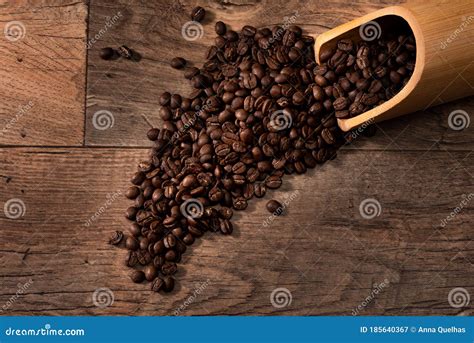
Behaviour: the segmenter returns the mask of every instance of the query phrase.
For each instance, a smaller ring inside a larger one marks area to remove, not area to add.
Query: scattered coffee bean
[[[114,233],[109,240],[109,244],[114,245],[119,245],[122,240],[124,236],[123,232],[121,231],[115,231]]]
[[[198,6],[194,8],[191,13],[191,20],[195,21],[200,22],[204,19],[206,12],[204,8],[199,6]]]
[[[218,35],[222,36],[225,35],[226,31],[226,24],[221,21],[217,21],[215,25],[215,31]]]
[[[164,285],[164,280],[158,277],[152,282],[151,290],[155,292],[158,292],[163,289]]]
[[[181,69],[185,67],[187,62],[184,58],[178,57],[176,57],[172,59],[170,63],[173,68],[177,69]]]
[[[143,271],[145,278],[149,281],[153,281],[157,275],[158,272],[157,271],[156,267],[152,264],[150,264],[145,267]]]
[[[162,280],[164,281],[163,290],[166,292],[171,292],[173,290],[174,286],[174,278],[170,277],[171,276],[167,276]]]
[[[121,56],[127,59],[132,59],[133,55],[133,51],[131,49],[124,45],[123,45],[118,48],[118,52],[120,55]]]
[[[152,141],[156,141],[158,138],[160,131],[158,128],[151,128],[147,133],[147,135],[148,139]]]
[[[283,207],[281,203],[273,199],[271,200],[269,200],[266,205],[267,210],[271,213],[279,216],[280,215],[283,213]]]
[[[145,280],[145,276],[144,272],[137,270],[135,270],[131,272],[130,275],[131,280],[135,283],[140,283],[144,281]]]
[[[115,51],[114,49],[109,47],[106,47],[101,49],[99,54],[100,58],[104,60],[108,60],[112,59],[115,55]]]

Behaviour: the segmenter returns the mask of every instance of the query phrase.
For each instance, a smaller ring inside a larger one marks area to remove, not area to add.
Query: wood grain
[[[2,287],[0,304],[6,303],[16,292],[19,285],[33,280],[26,292],[6,310],[8,314],[75,315],[93,314],[132,315],[171,315],[199,288],[201,293],[179,314],[254,314],[349,315],[383,282],[380,292],[358,314],[428,315],[456,314],[464,310],[452,308],[447,301],[448,292],[455,287],[463,287],[474,293],[472,279],[474,256],[472,223],[474,219],[471,202],[443,228],[440,223],[463,201],[463,194],[473,193],[474,155],[469,152],[421,151],[397,152],[393,151],[377,152],[343,149],[337,159],[302,176],[287,177],[282,188],[265,196],[283,201],[285,194],[292,195],[287,215],[276,218],[268,228],[263,223],[268,217],[264,199],[252,201],[247,211],[238,213],[235,218],[236,233],[230,237],[208,234],[184,255],[177,291],[169,295],[152,294],[146,285],[131,284],[122,261],[126,251],[106,245],[107,237],[115,230],[124,230],[128,224],[122,215],[129,202],[122,196],[114,196],[128,187],[127,177],[133,172],[135,164],[146,155],[146,149],[53,149],[15,148],[0,151],[0,175],[15,175],[10,181],[1,183],[1,204],[11,198],[20,198],[25,204],[24,216],[14,220],[0,215],[1,236],[0,274]],[[111,289],[114,295],[114,304],[103,309],[93,306],[92,293],[101,286]],[[381,205],[381,214],[373,219],[362,219],[358,205],[366,198],[375,198]],[[292,296],[292,304],[281,309],[271,306],[270,294],[277,287],[287,288]],[[101,207],[106,207],[96,219],[90,219]]]
[[[145,133],[150,126],[161,126],[161,120],[157,115],[159,107],[158,97],[165,90],[186,95],[192,90],[180,71],[174,70],[169,66],[169,61],[177,55],[183,56],[195,65],[201,66],[207,49],[213,42],[215,37],[214,26],[216,21],[222,20],[236,30],[247,24],[258,27],[283,24],[286,17],[294,17],[297,23],[310,32],[319,33],[360,15],[382,7],[387,4],[365,1],[349,4],[344,1],[268,1],[188,1],[184,2],[154,1],[135,1],[132,7],[126,0],[113,1],[91,1],[90,12],[89,35],[95,35],[103,27],[107,17],[112,17],[119,12],[124,15],[91,49],[88,61],[88,74],[86,136],[86,145],[117,146],[149,146]],[[203,25],[203,38],[193,41],[187,41],[181,34],[182,26],[190,20],[189,13],[198,3],[209,11]],[[139,52],[143,57],[139,63],[121,60],[110,62],[100,60],[98,53],[101,47],[125,44]],[[113,113],[115,120],[113,128],[103,131],[94,129],[92,122],[93,114],[101,110],[107,110]]]
[[[474,239],[472,201],[468,201],[457,215],[442,223],[473,191],[473,124],[461,131],[452,130],[447,123],[451,112],[460,109],[473,114],[474,98],[465,99],[380,124],[378,136],[362,138],[342,149],[337,159],[306,174],[285,178],[283,188],[266,196],[282,200],[286,194],[294,194],[286,215],[273,221],[271,226],[263,225],[268,218],[264,199],[253,201],[246,212],[236,214],[234,236],[207,235],[184,254],[177,291],[169,295],[152,294],[147,285],[135,285],[127,279],[128,269],[121,264],[126,251],[107,245],[108,236],[115,230],[126,230],[128,224],[122,215],[129,202],[120,195],[128,186],[128,178],[147,153],[145,134],[150,125],[159,126],[157,96],[165,89],[186,94],[189,88],[181,73],[167,66],[172,56],[183,55],[199,66],[206,47],[212,42],[214,21],[224,20],[236,29],[247,23],[260,26],[282,23],[284,17],[298,12],[297,23],[317,34],[362,14],[394,3],[361,1],[349,4],[341,0],[324,2],[232,0],[198,2],[209,10],[202,39],[190,43],[182,38],[181,29],[196,1],[90,1],[87,110],[84,106],[86,7],[83,2],[39,1],[0,4],[1,24],[18,18],[28,25],[24,39],[12,44],[0,39],[5,62],[0,68],[0,93],[3,97],[0,118],[8,123],[12,110],[32,98],[35,105],[0,138],[0,171],[0,209],[11,199],[20,199],[26,207],[22,217],[11,220],[0,210],[0,315],[173,315],[178,308],[181,315],[229,314],[234,315],[351,315],[355,309],[359,315],[436,315],[473,314],[471,307],[457,309],[449,306],[448,292],[455,287],[464,287],[473,295]],[[106,63],[97,57],[100,47],[126,44],[143,54],[139,63],[120,60]],[[381,214],[373,219],[362,219],[358,205],[369,197],[381,203]],[[282,309],[271,306],[271,292],[280,287],[290,290],[293,302]],[[105,286],[113,292],[114,303],[104,309],[93,305],[93,292]],[[114,125],[106,130],[97,130],[91,122],[95,113],[103,109],[113,113]],[[14,147],[21,144],[39,145],[43,147]],[[19,289],[24,289],[26,294],[15,297]],[[20,51],[22,63],[15,60]],[[85,133],[85,146],[80,146]]]
[[[7,1],[0,4],[0,19],[2,35],[0,42],[0,52],[2,56],[0,67],[0,96],[2,100],[0,106],[0,145],[82,145],[83,140],[86,55],[86,26],[87,8],[84,1],[69,2],[56,0],[50,1],[36,0],[38,1]],[[3,35],[5,27],[10,27],[18,34],[7,37]]]

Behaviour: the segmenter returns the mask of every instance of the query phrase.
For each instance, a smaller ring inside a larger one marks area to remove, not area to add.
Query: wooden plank
[[[14,1],[3,2],[0,6],[0,21],[2,34],[6,28],[10,28],[11,35],[2,36],[0,40],[0,51],[3,59],[0,65],[0,96],[2,100],[0,107],[0,145],[82,145],[84,132],[85,84],[86,56],[86,27],[87,9],[85,1],[39,0],[34,2]]]
[[[308,0],[295,2],[241,0],[229,2],[215,1],[188,1],[184,3],[164,1],[135,1],[131,6],[127,0],[113,1],[91,1],[89,38],[94,38],[111,18],[118,17],[91,48],[88,61],[88,75],[86,137],[86,145],[115,146],[150,146],[145,134],[151,125],[160,127],[158,96],[165,90],[186,95],[192,90],[180,71],[174,70],[169,66],[169,61],[177,55],[183,56],[196,65],[202,65],[207,48],[212,44],[215,36],[214,25],[216,21],[223,20],[236,30],[247,24],[259,27],[285,23],[285,18],[294,16],[295,22],[309,32],[319,33],[366,13],[397,2],[393,1],[358,1],[348,5],[346,1],[334,0],[316,3]],[[433,111],[426,111],[413,118],[405,118],[395,124],[380,124],[389,137],[383,140],[383,145],[401,134],[407,141],[399,147],[407,146],[411,149],[428,149],[434,141],[445,139],[447,115],[451,112],[446,109],[442,114],[433,116]],[[181,27],[188,21],[191,9],[198,4],[208,9],[208,15],[203,24],[204,29],[202,38],[194,41],[186,41],[181,34]],[[125,44],[139,52],[143,57],[139,64],[124,60],[104,61],[99,58],[99,50],[106,46],[117,46]],[[111,111],[115,124],[107,130],[97,130],[92,123],[93,115],[102,110]],[[462,104],[468,112],[474,108],[472,102]],[[440,146],[447,149],[452,148],[449,142],[441,141]],[[469,150],[465,144],[453,148]],[[369,148],[382,148],[375,142]],[[472,150],[472,134],[468,139]]]
[[[204,24],[203,38],[190,42],[181,37],[181,26],[189,20],[188,15],[197,2],[183,4],[160,1],[135,3],[131,8],[126,1],[92,1],[89,37],[94,37],[103,27],[107,19],[121,14],[120,18],[100,38],[90,51],[88,74],[88,101],[86,131],[86,144],[108,146],[150,146],[145,134],[150,126],[161,126],[161,120],[157,114],[159,107],[157,99],[163,90],[187,94],[191,90],[181,71],[173,70],[168,62],[177,55],[184,56],[198,66],[202,65],[206,48],[212,44],[215,35],[213,29],[216,20],[223,20],[237,30],[245,23],[254,25],[258,27],[279,24],[296,13],[296,22],[309,31],[319,33],[358,16],[388,5],[388,3],[358,2],[348,6],[338,1],[332,1],[316,4],[311,1],[296,2],[276,1],[269,2],[239,1],[224,3],[214,1],[198,2],[208,9],[209,15]],[[461,109],[471,114],[474,109],[474,98],[469,98],[377,125],[381,134],[377,138],[353,146],[354,148],[384,150],[388,145],[392,149],[420,149],[472,150],[474,146],[473,125],[461,132],[451,130],[448,125],[449,114],[454,110]],[[105,46],[116,46],[126,44],[140,52],[144,58],[138,63],[120,60],[112,62],[101,61],[98,55],[99,49]],[[92,123],[93,115],[102,110],[110,111],[114,119],[114,126],[106,130],[97,130]]]
[[[123,230],[128,226],[123,213],[129,202],[117,193],[124,191],[137,162],[147,155],[146,149],[78,148],[64,149],[11,148],[0,150],[0,175],[11,176],[0,183],[0,208],[10,199],[18,198],[25,204],[23,216],[9,220],[0,210],[0,274],[1,282],[0,307],[5,314],[68,315],[104,314],[115,315],[172,315],[182,306],[181,314],[247,314],[351,315],[356,308],[360,315],[398,314],[403,315],[453,315],[467,309],[452,308],[448,302],[448,291],[461,286],[473,294],[474,240],[472,203],[474,166],[474,153],[462,151],[367,151],[342,149],[337,159],[302,176],[286,177],[282,188],[265,196],[282,200],[291,195],[287,215],[276,218],[268,228],[264,223],[270,217],[264,208],[266,200],[253,200],[247,210],[235,216],[235,235],[228,237],[209,234],[189,249],[183,257],[182,267],[178,274],[179,284],[175,292],[165,295],[151,293],[146,285],[136,285],[127,279],[127,269],[121,264],[126,251],[106,245],[107,237],[115,230]],[[272,291],[282,286],[291,292],[292,304],[282,308],[273,307],[269,299]],[[93,292],[103,286],[113,291],[114,303],[106,308],[95,307],[92,301]],[[363,219],[358,206],[367,198],[375,198],[381,205],[380,215],[372,219]],[[463,194],[471,196],[460,212],[443,226],[441,221],[463,202]],[[20,286],[25,294],[15,297]],[[92,225],[84,226],[89,219]]]

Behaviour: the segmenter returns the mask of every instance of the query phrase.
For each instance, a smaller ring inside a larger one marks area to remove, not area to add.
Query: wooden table
[[[362,14],[386,6],[390,2],[304,1],[235,0],[231,1],[199,1],[209,11],[202,38],[191,42],[183,39],[180,31],[196,1],[76,1],[36,0],[27,5],[17,0],[0,5],[1,28],[11,21],[21,21],[25,35],[16,41],[0,38],[2,61],[0,65],[0,124],[6,128],[0,133],[0,207],[15,200],[22,207],[17,215],[0,211],[0,312],[10,315],[172,315],[176,313],[187,315],[229,314],[236,315],[440,315],[472,314],[472,305],[455,308],[448,301],[449,292],[459,286],[474,298],[474,214],[473,209],[474,124],[459,132],[449,128],[448,117],[454,109],[474,113],[474,98],[463,99],[378,125],[378,136],[362,139],[340,151],[337,159],[301,176],[286,177],[282,188],[266,196],[282,200],[291,194],[287,215],[274,220],[270,226],[266,226],[265,200],[253,200],[247,211],[236,214],[234,236],[207,235],[184,254],[177,291],[166,295],[150,293],[148,285],[131,284],[122,261],[126,252],[106,244],[108,237],[114,230],[125,230],[128,224],[122,215],[129,202],[122,195],[138,162],[146,157],[149,145],[145,133],[150,126],[160,126],[157,97],[164,90],[187,93],[190,89],[181,72],[169,68],[168,61],[175,55],[188,56],[196,66],[203,62],[205,49],[212,42],[214,22],[222,19],[238,30],[244,23],[259,26],[278,24],[294,14],[297,23],[314,32],[322,32]],[[126,44],[142,54],[141,62],[100,60],[98,54],[100,47]],[[363,219],[358,208],[365,199],[376,199],[382,208],[379,217]],[[109,288],[115,301],[108,307],[95,306],[92,300],[95,290]],[[114,125],[102,131],[92,125],[97,111],[110,111]],[[287,306],[273,306],[269,296],[280,287],[292,298]]]

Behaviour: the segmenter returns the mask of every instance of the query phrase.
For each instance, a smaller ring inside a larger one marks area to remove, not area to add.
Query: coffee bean
[[[158,292],[163,289],[165,284],[162,278],[157,277],[152,283],[151,288],[152,291],[157,292]]]
[[[124,45],[123,45],[118,48],[118,52],[120,55],[121,56],[127,59],[132,59],[133,55],[133,51],[131,49]]]
[[[269,212],[278,216],[282,214],[283,212],[283,205],[279,202],[273,199],[267,202],[266,207]]]
[[[222,36],[225,35],[226,31],[226,24],[221,21],[217,21],[215,25],[215,31],[218,35]]]
[[[254,188],[254,193],[257,198],[261,198],[265,196],[266,192],[266,187],[264,183],[257,183]]]
[[[172,59],[170,63],[171,66],[176,69],[181,69],[185,67],[186,65],[186,60],[183,58],[180,57],[176,57]]]
[[[114,49],[109,47],[106,47],[101,49],[99,54],[100,58],[104,60],[108,60],[112,59],[115,55],[115,51]]]
[[[127,209],[125,214],[126,218],[130,220],[134,220],[136,218],[138,211],[136,207],[134,206],[132,206]]]
[[[135,283],[140,283],[144,281],[145,279],[145,275],[142,271],[136,270],[135,270],[131,272],[130,275],[131,280]]]
[[[313,54],[314,39],[303,34],[301,29],[293,25],[287,28],[276,27],[259,29],[246,25],[238,32],[228,29],[223,22],[217,22],[215,28],[218,35],[207,50],[202,68],[186,67],[183,74],[195,89],[187,96],[165,92],[159,97],[158,115],[163,121],[162,127],[150,129],[146,136],[153,142],[148,159],[139,161],[138,170],[131,179],[133,186],[126,191],[126,197],[134,201],[134,206],[127,208],[126,217],[134,223],[124,245],[129,249],[126,265],[142,265],[146,280],[152,280],[152,291],[171,290],[175,280],[167,276],[176,273],[178,263],[190,244],[207,232],[232,233],[233,226],[231,221],[233,210],[244,210],[253,197],[264,198],[267,188],[274,189],[281,186],[283,174],[305,173],[307,169],[334,158],[338,149],[345,141],[343,132],[338,128],[338,120],[354,117],[375,107],[393,97],[408,81],[413,72],[416,59],[415,37],[403,32],[393,38],[390,33],[378,40],[367,42],[344,39],[320,52],[321,65],[316,65]],[[277,215],[282,213],[283,205],[271,199],[266,208]],[[198,21],[203,19],[205,11],[199,8],[193,10],[192,19]],[[181,57],[172,60],[173,67],[184,68],[187,62]],[[184,216],[184,207],[196,216]]]
[[[119,245],[122,240],[124,236],[122,231],[115,231],[109,240],[109,244],[114,245]]]
[[[172,275],[176,273],[177,271],[177,267],[176,263],[168,262],[167,262],[162,265],[161,270],[164,275]]]
[[[233,227],[232,223],[228,220],[227,219],[223,219],[221,220],[220,221],[220,232],[223,234],[227,235],[232,233],[233,231]]]
[[[227,207],[221,207],[219,210],[219,214],[221,218],[229,220],[232,218],[233,214],[233,212],[231,208]]]
[[[191,20],[195,21],[200,22],[204,19],[206,12],[204,8],[199,6],[198,6],[194,8],[191,13]]]
[[[169,276],[165,276],[163,280],[164,281],[163,290],[166,292],[170,292],[172,291],[174,287],[174,283],[175,283],[173,278]]]
[[[154,265],[150,264],[145,267],[143,271],[145,278],[149,281],[153,281],[157,275],[157,273],[158,273],[156,268]]]
[[[138,237],[141,233],[141,228],[137,223],[133,223],[130,227],[129,230],[132,235],[136,237]]]
[[[195,67],[188,67],[190,68],[186,68],[185,72],[184,70],[184,75],[186,79],[191,79],[195,76],[199,74],[200,71],[199,68]]]
[[[159,136],[160,130],[157,128],[152,128],[147,132],[147,136],[149,140],[153,141],[157,140],[158,136]]]
[[[273,176],[269,176],[265,181],[265,184],[267,188],[274,189],[278,188],[281,186],[282,182],[281,178],[275,175],[271,175]]]

